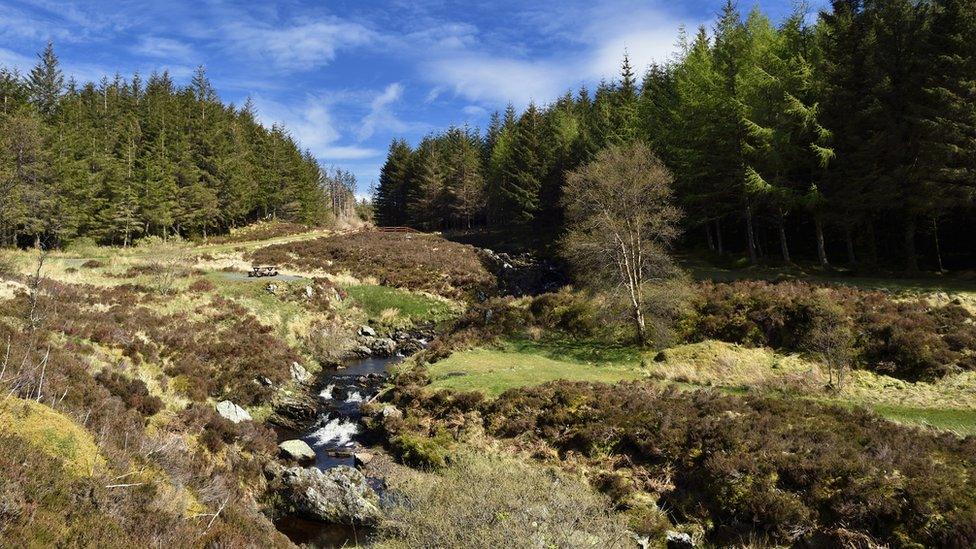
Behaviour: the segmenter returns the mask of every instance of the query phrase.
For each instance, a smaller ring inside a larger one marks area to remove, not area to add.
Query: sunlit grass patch
[[[93,437],[72,419],[41,403],[14,397],[0,398],[0,432],[18,437],[35,449],[62,461],[66,471],[77,476],[87,476],[105,466],[105,461],[98,451],[98,447]]]
[[[446,388],[461,390],[477,390],[494,397],[511,388],[533,385],[561,379],[604,382],[611,383],[622,380],[643,379],[647,374],[639,359],[616,362],[596,362],[583,359],[587,355],[581,347],[560,350],[528,342],[507,342],[496,348],[481,348],[457,353],[448,358],[430,365],[431,389]]]
[[[430,296],[389,287],[376,285],[353,285],[345,288],[354,302],[372,319],[394,325],[399,324],[438,322],[449,319],[457,313],[457,307],[447,301]]]

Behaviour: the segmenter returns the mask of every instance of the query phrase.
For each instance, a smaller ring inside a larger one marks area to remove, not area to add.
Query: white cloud
[[[328,108],[328,102],[324,97],[309,96],[304,101],[284,103],[260,96],[254,96],[254,101],[257,107],[259,121],[267,127],[277,124],[282,125],[298,142],[301,147],[309,149],[317,158],[326,161],[352,160],[371,158],[384,154],[381,150],[365,147],[338,144],[342,136]]]
[[[233,49],[242,49],[256,56],[270,60],[278,68],[284,70],[306,70],[326,65],[334,59],[338,50],[370,43],[377,35],[362,25],[333,18],[326,21],[318,21],[289,27],[275,28],[261,24],[247,24],[239,22],[227,26],[225,30],[231,41],[229,47]]]
[[[484,108],[480,106],[474,105],[468,105],[462,108],[462,112],[470,117],[479,118],[477,117],[482,117],[488,114],[488,111]]]
[[[26,56],[5,48],[0,48],[0,67],[5,67],[9,69],[16,69],[25,75],[36,62],[36,58]]]
[[[664,62],[672,55],[681,21],[664,10],[626,0],[621,0],[587,8],[563,9],[552,4],[524,12],[524,23],[547,38],[545,51],[540,51],[514,44],[499,45],[477,40],[478,33],[469,29],[458,29],[463,39],[449,41],[444,39],[415,45],[414,51],[419,57],[420,74],[435,86],[427,100],[435,98],[445,89],[484,106],[499,106],[510,101],[523,108],[530,100],[543,104],[584,83],[617,78],[624,51],[629,53],[632,65],[639,76],[651,62]]]
[[[364,117],[357,133],[357,137],[361,141],[369,139],[379,129],[390,132],[399,132],[404,130],[406,124],[399,120],[392,111],[391,106],[403,96],[403,86],[399,83],[391,83],[371,101],[369,113]]]
[[[472,101],[498,105],[511,101],[522,106],[533,100],[543,102],[550,100],[562,92],[575,75],[572,68],[541,60],[529,60],[495,57],[487,53],[462,52],[423,62],[423,73],[438,84],[452,88],[456,93]]]
[[[193,49],[185,43],[170,38],[151,36],[147,36],[142,38],[139,42],[133,49],[134,52],[145,56],[166,59],[172,61],[179,61],[188,62],[193,60],[194,54]]]

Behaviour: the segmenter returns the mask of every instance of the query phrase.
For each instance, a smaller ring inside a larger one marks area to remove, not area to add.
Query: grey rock
[[[245,409],[228,400],[220,401],[216,406],[217,412],[223,417],[235,423],[239,423],[243,421],[250,421],[253,419]]]
[[[369,347],[374,354],[380,356],[392,356],[396,351],[397,346],[395,341],[389,338],[375,338],[369,343]]]
[[[403,419],[403,412],[393,405],[385,405],[381,410],[381,415],[383,419]]]
[[[297,362],[292,362],[290,369],[291,376],[293,380],[302,383],[306,382],[310,380],[312,376],[302,365]]]
[[[361,357],[368,357],[372,355],[372,351],[369,347],[364,345],[359,345],[354,351],[355,354]]]
[[[286,488],[285,495],[290,502],[302,515],[329,523],[353,525],[375,525],[381,517],[378,496],[368,484],[365,477],[360,471],[348,466],[338,466],[325,471],[315,468],[292,467],[285,470],[282,475],[282,481]]]
[[[287,440],[279,444],[279,449],[284,457],[300,462],[304,462],[315,461],[316,455],[313,449],[304,441],[296,439]]]
[[[358,334],[361,336],[374,337],[378,336],[375,330],[369,326],[364,325],[359,327]]]
[[[367,466],[374,458],[373,454],[366,452],[357,452],[353,454],[353,456],[355,465],[360,468]]]
[[[304,289],[305,298],[311,300],[314,295],[314,290],[312,286],[306,286]]]
[[[687,533],[674,531],[668,531],[666,534],[666,547],[669,549],[688,549],[694,547],[694,543],[691,535]]]

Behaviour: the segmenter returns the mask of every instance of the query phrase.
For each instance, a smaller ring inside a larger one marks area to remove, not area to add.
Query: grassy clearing
[[[447,388],[459,390],[479,390],[492,397],[496,396],[508,389],[539,384],[560,379],[607,382],[640,379],[647,376],[646,370],[642,368],[639,355],[622,349],[602,347],[596,344],[559,345],[540,344],[530,341],[514,341],[502,343],[496,348],[480,348],[455,354],[430,366],[432,388]],[[615,356],[621,361],[589,360],[584,357]]]
[[[371,318],[395,324],[402,320],[408,323],[436,323],[449,319],[457,314],[457,306],[450,302],[423,294],[377,285],[353,285],[344,287],[355,303]]]
[[[864,371],[852,371],[842,393],[832,398],[822,393],[828,379],[818,365],[798,355],[782,355],[765,348],[751,348],[715,341],[681,345],[665,350],[661,356],[633,348],[578,341],[539,342],[527,340],[505,341],[497,346],[460,352],[429,366],[433,389],[478,390],[493,398],[508,389],[536,385],[555,380],[614,382],[624,380],[645,379],[674,384],[683,389],[692,390],[709,387],[728,393],[756,392],[774,394],[787,394],[851,406],[865,406],[894,421],[949,430],[962,434],[976,434],[976,373],[970,372],[949,376],[934,383],[909,382]]]
[[[79,477],[91,475],[95,471],[105,466],[105,460],[99,453],[93,436],[68,417],[43,404],[14,397],[0,399],[0,432],[12,435],[23,440],[33,448],[45,454],[61,460],[67,472]]]
[[[727,266],[716,265],[700,257],[686,256],[681,259],[681,263],[697,280],[719,282],[731,282],[739,280],[799,280],[813,283],[830,284],[841,284],[863,289],[888,291],[896,294],[913,295],[920,295],[942,293],[976,299],[976,280],[932,274],[922,275],[912,278],[907,278],[894,273],[890,276],[861,276],[841,270],[826,272],[816,266],[797,265],[791,266],[750,266],[746,263]]]

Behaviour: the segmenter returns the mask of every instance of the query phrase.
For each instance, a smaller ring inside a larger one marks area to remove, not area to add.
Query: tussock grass
[[[389,549],[419,547],[466,547],[474,549],[504,547],[587,547],[616,548],[631,547],[633,543],[622,521],[608,513],[609,502],[581,481],[552,469],[509,458],[490,457],[464,453],[438,474],[414,475],[394,488],[393,505],[381,527],[382,547]]]
[[[437,323],[448,319],[457,314],[459,308],[449,301],[426,294],[417,293],[378,285],[354,285],[346,287],[351,299],[372,319],[378,320],[384,324],[394,326],[415,323]]]
[[[447,358],[430,365],[431,389],[447,388],[458,390],[479,390],[490,396],[496,396],[511,388],[534,385],[561,379],[608,382],[639,379],[648,376],[636,354],[620,361],[594,361],[585,359],[586,356],[604,356],[608,353],[620,353],[619,349],[592,344],[567,347],[521,340],[504,342],[495,348],[479,348],[454,354]]]
[[[0,432],[19,438],[36,450],[60,460],[67,472],[78,477],[89,476],[105,467],[105,459],[99,454],[98,447],[92,435],[70,418],[41,403],[14,397],[0,398]]]

